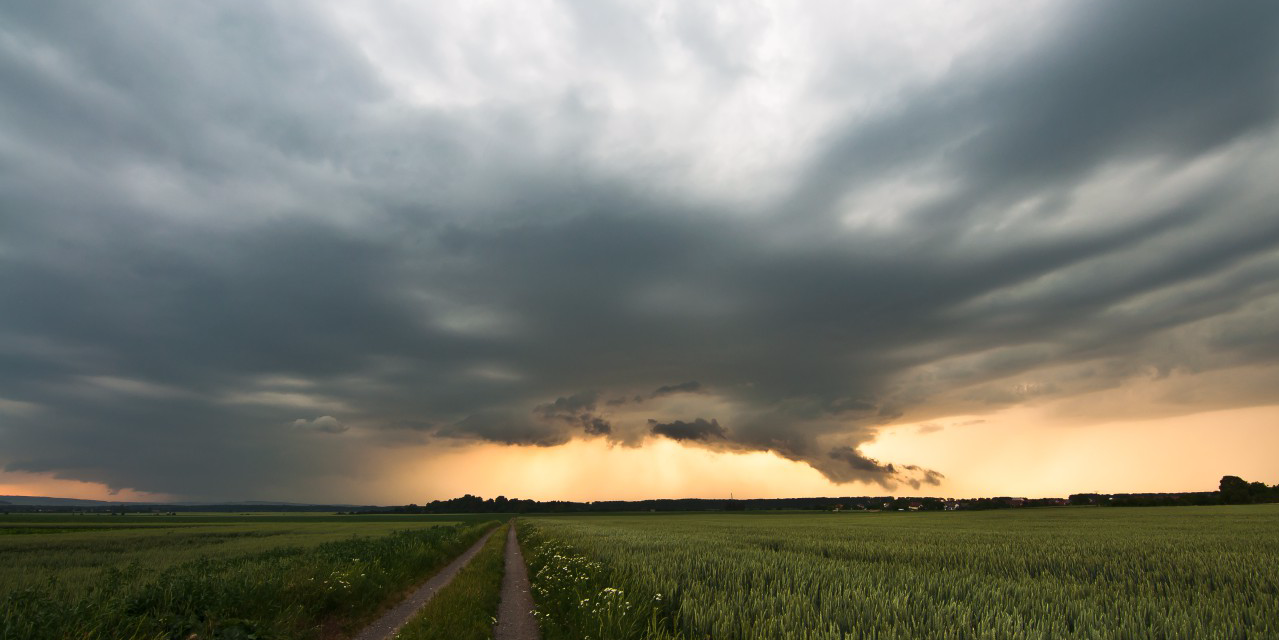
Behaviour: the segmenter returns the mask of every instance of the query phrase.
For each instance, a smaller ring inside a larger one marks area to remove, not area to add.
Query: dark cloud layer
[[[571,396],[558,398],[552,403],[544,404],[537,407],[535,412],[544,419],[548,420],[565,422],[571,424],[579,424],[586,435],[609,435],[612,431],[612,426],[609,421],[595,413],[599,393],[594,391],[585,391]]]
[[[650,419],[650,430],[653,435],[665,437],[678,441],[710,441],[727,438],[727,432],[715,419],[707,420],[703,418],[697,418],[690,422],[679,420],[667,423],[663,423]]]
[[[650,394],[649,399],[679,393],[692,393],[701,390],[701,384],[695,380],[671,385],[664,385],[659,387]]]
[[[9,4],[0,13],[0,314],[0,466],[197,497],[255,497],[310,477],[359,472],[352,450],[405,430],[435,438],[555,446],[581,436],[631,443],[647,434],[730,451],[766,450],[812,465],[833,481],[936,486],[940,472],[866,457],[857,448],[891,419],[991,409],[1111,387],[1137,377],[1279,365],[1279,223],[1273,178],[1279,95],[1279,4],[1138,3],[1077,5],[1016,56],[997,47],[956,61],[949,73],[904,88],[874,110],[853,109],[806,151],[788,187],[745,213],[721,197],[662,188],[655,170],[612,171],[591,154],[613,121],[579,92],[548,105],[495,100],[458,107],[403,104],[385,76],[325,14],[284,2],[185,7],[126,3]],[[638,78],[653,73],[649,39],[604,38],[578,44]],[[745,66],[699,34],[686,44],[729,91]],[[715,402],[714,419],[654,414],[661,401]],[[574,19],[610,22],[604,9]],[[1234,395],[1240,405],[1268,399]]]

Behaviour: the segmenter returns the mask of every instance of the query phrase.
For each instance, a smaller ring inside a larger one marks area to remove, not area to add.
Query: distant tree
[[[1082,493],[1078,494],[1073,494],[1069,496],[1069,500],[1072,505],[1095,505],[1102,504],[1104,501],[1102,495],[1095,493]]]
[[[1270,488],[1262,482],[1250,482],[1248,486],[1249,501],[1253,503],[1260,503],[1267,502],[1270,496]]]
[[[1219,484],[1219,489],[1221,496],[1223,502],[1227,504],[1246,504],[1252,502],[1249,484],[1237,476],[1232,476],[1223,476]]]

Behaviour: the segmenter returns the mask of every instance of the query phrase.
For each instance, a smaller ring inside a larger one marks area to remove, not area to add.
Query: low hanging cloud
[[[807,464],[834,483],[869,482],[890,490],[905,484],[917,490],[926,485],[935,486],[940,485],[945,476],[940,472],[915,465],[899,465],[880,462],[864,455],[856,447],[845,445],[826,447],[816,438],[805,434],[805,430],[790,430],[784,435],[778,436],[778,431],[774,429],[752,433],[733,433],[714,419],[695,418],[691,421],[676,420],[667,422],[648,419],[650,435],[671,439],[692,446],[699,446],[722,452],[737,453],[756,451],[767,451],[795,461]],[[821,431],[821,428],[810,427],[810,431]]]
[[[528,445],[546,447],[561,445],[571,440],[571,434],[567,432],[558,424],[539,420],[516,411],[490,410],[472,414],[454,424],[434,430],[434,435],[447,438],[474,439],[513,445]]]
[[[292,427],[296,430],[320,433],[335,434],[343,433],[349,430],[349,427],[332,416],[325,415],[309,420],[299,418],[292,423]]]
[[[821,465],[817,467],[837,482],[870,478],[887,489],[893,489],[901,482],[917,490],[924,485],[938,486],[945,477],[938,471],[922,468],[916,465],[895,465],[891,463],[882,464],[877,460],[867,457],[854,447],[842,446],[831,449],[826,456],[838,464],[832,465]]]
[[[607,435],[612,432],[612,426],[609,421],[595,413],[598,402],[599,393],[595,391],[584,391],[570,396],[557,398],[554,402],[536,406],[535,413],[544,420],[557,421],[580,426],[584,434],[591,436]]]
[[[662,8],[606,3],[610,13],[569,3],[517,20],[479,4],[442,13],[422,4],[351,7],[283,1],[178,7],[160,3],[8,3],[0,8],[0,81],[6,89],[0,171],[0,466],[189,497],[257,497],[265,488],[324,475],[362,477],[361,455],[400,438],[554,446],[584,437],[637,446],[654,437],[726,451],[767,451],[814,467],[833,481],[932,487],[943,477],[904,460],[876,461],[859,452],[888,423],[976,415],[1153,381],[1194,391],[1122,410],[1132,418],[1270,403],[1279,380],[1279,219],[1274,214],[1279,156],[1279,4],[1043,3],[1015,13],[966,2],[919,26],[931,37],[895,31],[932,5],[861,9],[728,10],[716,21],[659,19]],[[496,29],[508,46],[494,50],[466,35]],[[346,432],[334,415],[359,426],[360,438],[296,437]],[[161,462],[140,454],[156,445],[168,452]]]
[[[727,439],[727,432],[715,419],[707,420],[703,418],[697,418],[690,422],[679,420],[663,423],[653,419],[649,419],[650,431],[653,435],[664,437],[678,441],[704,441],[723,440]]]
[[[681,393],[694,393],[702,390],[702,385],[697,381],[688,381],[682,383],[671,385],[664,385],[659,387],[649,394],[649,399],[658,398],[664,396]]]

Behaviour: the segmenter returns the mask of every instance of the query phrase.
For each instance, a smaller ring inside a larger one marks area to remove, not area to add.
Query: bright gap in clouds
[[[498,114],[512,108],[531,114],[536,124],[519,143],[551,157],[568,147],[594,169],[626,180],[638,173],[668,188],[733,203],[739,214],[758,210],[760,197],[781,196],[810,152],[823,144],[830,131],[893,108],[905,92],[1034,45],[1051,25],[1059,3],[1040,1],[996,8],[921,0],[895,4],[892,12],[871,4],[772,1],[726,6],[672,2],[565,3],[546,1],[518,4],[481,2],[450,6],[403,2],[369,5],[341,2],[327,6],[335,27],[355,44],[395,97],[395,108],[447,114]]]
[[[0,495],[52,497],[115,502],[163,502],[175,500],[174,496],[161,493],[140,491],[126,488],[114,489],[102,483],[71,480],[57,477],[51,473],[10,472],[0,471]]]
[[[919,423],[896,425],[884,430],[875,442],[865,447],[866,453],[888,459],[912,459],[924,466],[939,469],[962,469],[963,473],[953,473],[936,494],[952,497],[1012,496],[1027,497],[1065,497],[1072,493],[1213,492],[1222,476],[1232,475],[1274,483],[1274,451],[1279,451],[1279,405],[1202,412],[1159,419],[1081,422],[1057,415],[1051,407],[1015,408],[984,416],[952,416]]]
[[[467,493],[490,497],[498,495],[543,500],[637,500],[659,498],[719,498],[790,497],[804,495],[832,495],[833,486],[811,467],[762,452],[731,454],[685,447],[670,441],[657,440],[638,448],[610,446],[602,441],[577,441],[551,448],[480,445],[442,453],[415,452],[396,456],[396,461],[388,464],[403,470],[394,490],[405,501],[420,503],[429,499],[444,499]]]

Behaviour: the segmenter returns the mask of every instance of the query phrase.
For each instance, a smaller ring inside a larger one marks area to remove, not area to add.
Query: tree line
[[[1077,493],[1065,498],[988,497],[967,499],[929,497],[862,496],[749,499],[660,499],[629,501],[542,501],[499,497],[486,499],[468,494],[457,498],[391,507],[364,506],[354,508],[344,514],[390,513],[405,514],[496,513],[600,513],[637,512],[811,510],[840,511],[907,511],[982,510],[1063,506],[1166,506],[1244,504],[1279,502],[1279,484],[1272,486],[1257,481],[1249,482],[1237,476],[1227,475],[1222,478],[1217,491],[1169,493]],[[0,514],[31,512],[77,513],[98,513],[225,512],[332,512],[349,506],[276,504],[168,505],[143,503],[85,506],[12,505],[0,502]]]
[[[752,499],[660,499],[629,501],[601,501],[585,502],[514,499],[503,496],[487,499],[469,494],[447,500],[435,500],[422,505],[412,504],[387,508],[361,510],[357,513],[393,513],[416,514],[449,513],[585,513],[711,511],[816,510],[839,511],[846,510],[901,511],[980,510],[1068,506],[1157,506],[1247,504],[1279,501],[1279,485],[1268,486],[1261,482],[1247,482],[1236,476],[1223,476],[1217,491],[1169,493],[1072,494],[1067,498],[1043,498],[989,497],[958,500],[934,497],[853,496]]]

